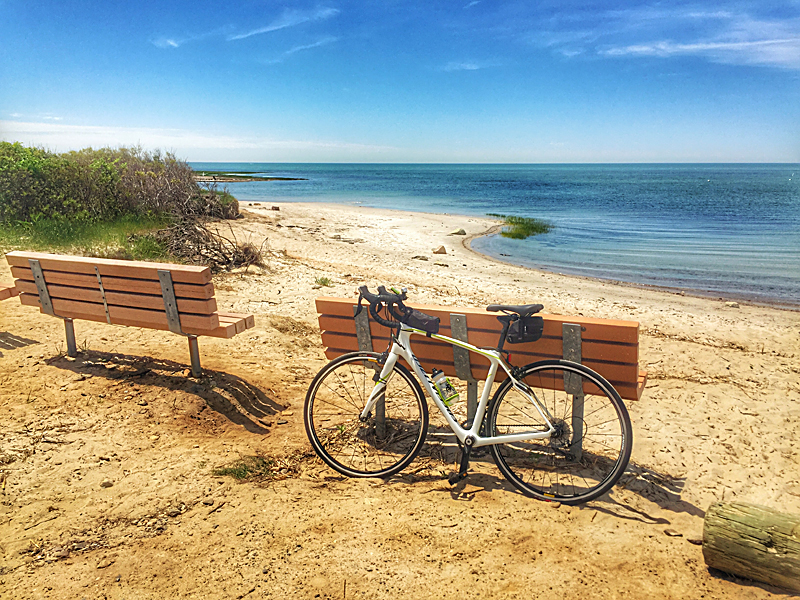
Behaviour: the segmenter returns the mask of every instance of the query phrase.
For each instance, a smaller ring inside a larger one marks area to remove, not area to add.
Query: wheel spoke
[[[544,499],[556,498],[569,503],[583,502],[601,495],[614,484],[626,467],[630,452],[630,426],[624,406],[612,387],[600,376],[584,367],[546,361],[527,367],[521,379],[531,388],[531,392],[550,413],[554,430],[549,438],[493,445],[491,452],[503,474],[523,492]],[[500,387],[489,408],[489,430],[498,435],[520,432],[523,426],[533,429],[532,421],[542,422],[538,415],[531,416],[521,393],[507,383]],[[582,390],[585,382],[602,391],[583,397],[583,417],[573,423],[573,396],[564,391],[565,374],[577,380],[574,389]]]
[[[347,476],[387,476],[400,470],[410,463],[422,445],[427,428],[427,406],[418,384],[404,367],[396,366],[383,392],[384,418],[379,424],[375,411],[363,422],[360,417],[369,395],[374,387],[373,376],[376,355],[341,356],[323,368],[312,383],[306,399],[306,429],[314,450],[330,466]]]

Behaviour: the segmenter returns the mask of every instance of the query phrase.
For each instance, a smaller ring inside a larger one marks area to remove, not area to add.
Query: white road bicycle
[[[390,345],[385,353],[353,352],[334,359],[319,371],[310,385],[304,407],[305,429],[315,452],[333,469],[349,477],[389,477],[408,467],[421,449],[428,433],[429,419],[423,388],[456,436],[461,450],[460,470],[449,477],[451,485],[466,477],[472,450],[486,446],[503,475],[521,492],[541,500],[577,504],[592,500],[609,491],[625,471],[631,454],[632,430],[629,415],[616,389],[599,374],[581,364],[564,360],[545,360],[517,368],[509,363],[504,344],[533,341],[542,335],[542,318],[534,316],[543,305],[489,305],[486,310],[504,313],[497,317],[503,326],[496,349],[483,349],[438,333],[438,319],[405,306],[406,290],[388,292],[382,285],[374,295],[364,286],[360,287],[359,306],[366,299],[373,319],[392,330]],[[424,335],[478,354],[490,363],[474,418],[459,424],[449,405],[446,391],[425,372],[411,349],[411,335]],[[489,399],[500,367],[506,375]],[[402,357],[416,376],[398,361]]]

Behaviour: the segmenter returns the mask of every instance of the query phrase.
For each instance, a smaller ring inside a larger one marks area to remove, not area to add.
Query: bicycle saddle
[[[498,312],[498,311],[515,313],[524,318],[540,311],[544,308],[542,304],[516,305],[505,305],[494,304],[487,306],[486,310],[490,312]]]

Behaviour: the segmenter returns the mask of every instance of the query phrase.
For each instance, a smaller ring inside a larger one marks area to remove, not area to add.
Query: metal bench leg
[[[581,376],[576,374],[565,374],[564,381],[564,391],[572,396],[572,415],[571,420],[572,438],[569,451],[578,462],[582,459],[582,446],[584,426],[584,400],[583,381]],[[562,323],[562,330],[563,354],[564,359],[579,363],[582,363],[582,341],[581,336],[582,326],[575,324]]]
[[[73,319],[69,318],[64,318],[67,346],[67,352],[68,356],[73,357],[77,357],[77,347],[75,337]]]
[[[369,319],[367,310],[363,310],[356,316],[357,307],[354,307],[354,318],[356,326],[356,334],[360,351],[372,352],[373,350]],[[376,435],[380,438],[384,437],[386,432],[385,421],[385,394],[381,394],[378,399],[375,405],[375,419]],[[376,375],[376,380],[381,370],[381,365],[375,365],[374,368]]]
[[[576,461],[582,460],[582,444],[584,429],[584,392],[573,394],[572,405],[572,416],[571,421],[572,435],[572,439],[570,447],[570,452]]]
[[[200,362],[199,348],[197,338],[199,336],[193,335],[188,335],[189,346],[191,365],[192,375],[199,378],[202,374],[202,370]]]
[[[470,420],[474,419],[477,411],[478,395],[478,384],[477,380],[468,380],[467,387],[467,418]]]

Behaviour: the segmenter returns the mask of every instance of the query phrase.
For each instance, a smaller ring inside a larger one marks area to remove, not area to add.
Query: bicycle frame
[[[510,369],[497,350],[482,349],[468,343],[438,334],[430,334],[431,338],[442,341],[478,354],[489,360],[490,364],[489,370],[477,408],[475,416],[469,429],[462,427],[439,396],[430,377],[423,369],[410,347],[411,334],[428,335],[427,333],[400,323],[400,329],[397,336],[392,335],[392,344],[378,379],[360,416],[364,421],[368,418],[384,391],[398,358],[403,357],[410,366],[425,389],[461,443],[470,438],[472,447],[480,447],[496,444],[548,438],[555,430],[551,421],[553,417],[542,403],[526,389],[527,387],[514,378]],[[515,388],[530,400],[547,425],[548,431],[540,430],[494,436],[482,437],[479,433],[488,404],[492,386],[499,367],[503,368]]]

